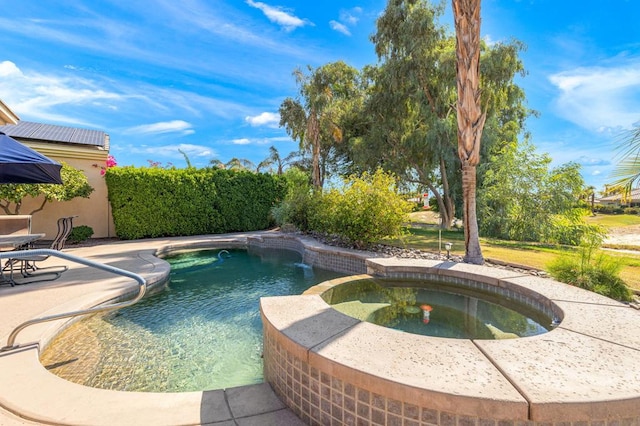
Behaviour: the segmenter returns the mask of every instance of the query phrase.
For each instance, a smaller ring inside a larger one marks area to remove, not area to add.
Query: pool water
[[[219,389],[262,382],[262,327],[259,309],[259,297],[300,294],[313,285],[343,275],[338,273],[310,267],[301,263],[301,257],[297,252],[282,250],[233,250],[215,251],[205,250],[165,258],[171,265],[171,281],[166,290],[144,299],[135,305],[107,315],[97,316],[79,322],[61,334],[44,353],[41,360],[46,367],[59,376],[78,383],[99,388],[134,391],[175,392]]]
[[[379,325],[415,334],[451,338],[480,339],[503,339],[532,336],[548,332],[552,327],[553,319],[527,305],[488,292],[474,291],[438,282],[423,281],[419,282],[386,280],[380,279],[369,279],[350,282],[336,286],[322,296],[333,308],[353,317]]]

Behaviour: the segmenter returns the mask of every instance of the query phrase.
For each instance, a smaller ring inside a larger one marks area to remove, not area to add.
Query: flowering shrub
[[[106,169],[105,168],[102,168],[101,173],[101,175],[104,175],[107,169],[113,167],[117,165],[117,163],[115,159],[112,155],[109,154],[106,161]]]
[[[117,165],[117,162],[113,156],[109,154],[106,161],[106,166],[100,166],[97,164],[93,164],[93,167],[98,168],[96,167],[100,167],[100,173],[103,177],[105,174],[107,169],[113,167]]]

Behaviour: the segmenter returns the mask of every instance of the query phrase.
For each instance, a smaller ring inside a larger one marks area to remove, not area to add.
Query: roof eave
[[[17,124],[20,119],[5,103],[0,100],[0,124]]]

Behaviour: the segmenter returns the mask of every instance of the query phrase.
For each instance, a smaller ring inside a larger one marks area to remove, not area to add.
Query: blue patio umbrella
[[[62,184],[63,182],[60,175],[61,165],[55,161],[24,145],[15,140],[4,133],[0,131],[0,183],[41,183]]]

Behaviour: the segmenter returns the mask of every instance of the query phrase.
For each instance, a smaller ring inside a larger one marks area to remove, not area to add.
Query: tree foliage
[[[310,174],[296,167],[293,167],[286,170],[282,175],[286,188],[286,194],[283,200],[272,209],[271,213],[277,225],[283,227],[291,225],[302,231],[307,231],[311,230],[310,219],[316,208],[316,198],[311,183]]]
[[[482,214],[479,218],[480,233],[485,236],[522,241],[532,241],[553,242],[576,245],[580,243],[581,235],[588,233],[598,233],[597,229],[588,227],[582,219],[583,209],[577,209],[579,198],[583,191],[584,184],[578,163],[569,163],[550,169],[551,159],[547,154],[536,154],[534,146],[526,142],[519,145],[515,143],[503,146],[500,151],[492,153],[478,196],[478,207]]]
[[[311,153],[313,184],[315,188],[322,188],[326,174],[326,160],[332,145],[343,141],[342,116],[351,109],[351,103],[359,96],[358,81],[359,72],[354,68],[341,61],[327,64],[317,69],[309,68],[306,74],[300,69],[293,71],[299,88],[299,92],[296,98],[286,98],[281,105],[279,110],[281,119],[280,124],[294,140],[299,141],[301,149]]]
[[[89,184],[86,175],[81,171],[61,161],[62,168],[61,173],[63,184],[4,184],[0,185],[0,206],[6,214],[20,214],[23,201],[26,197],[36,198],[41,196],[43,197],[41,205],[27,214],[34,214],[44,209],[46,203],[54,201],[67,201],[77,197],[88,198],[94,189]]]

